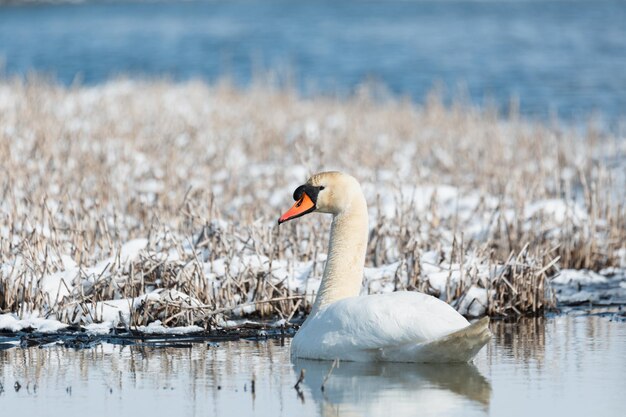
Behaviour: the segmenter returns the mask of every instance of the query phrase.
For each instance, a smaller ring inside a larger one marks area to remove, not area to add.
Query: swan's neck
[[[321,307],[341,299],[359,295],[361,289],[368,236],[368,217],[367,208],[364,196],[360,193],[345,210],[338,214],[334,215],[331,227],[329,249],[326,264],[318,294],[311,313],[315,313]]]

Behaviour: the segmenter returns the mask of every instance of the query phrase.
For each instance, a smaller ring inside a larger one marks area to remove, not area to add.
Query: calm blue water
[[[626,324],[606,317],[573,315],[523,320],[516,323],[492,322],[494,338],[478,355],[473,365],[440,365],[342,362],[329,374],[331,364],[326,361],[290,361],[289,340],[260,342],[225,342],[217,346],[200,343],[178,348],[157,348],[139,345],[129,346],[102,344],[90,349],[70,349],[54,342],[41,347],[0,349],[0,403],[3,415],[60,417],[79,416],[172,416],[189,417],[202,416],[315,417],[347,416],[394,417],[407,416],[438,417],[556,417],[622,417],[626,415],[626,379]],[[300,394],[293,388],[302,368],[306,370]]]
[[[366,1],[348,0],[308,1],[276,0],[254,1],[230,0],[226,1],[125,3],[88,2],[84,4],[7,6],[0,7],[0,60],[4,60],[4,71],[10,75],[23,75],[32,70],[51,74],[66,85],[76,81],[93,84],[121,75],[166,76],[177,80],[198,77],[213,80],[226,74],[245,85],[255,73],[276,69],[287,73],[303,93],[326,92],[346,94],[366,79],[379,80],[395,93],[410,96],[420,103],[436,83],[442,82],[452,96],[462,84],[474,103],[484,103],[487,97],[505,111],[512,97],[518,97],[523,114],[545,118],[555,114],[567,120],[580,120],[596,110],[612,123],[626,115],[626,0],[422,1]]]

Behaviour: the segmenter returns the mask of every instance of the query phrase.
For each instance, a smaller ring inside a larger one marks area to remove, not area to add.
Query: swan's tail
[[[469,362],[491,338],[491,333],[488,327],[489,321],[489,317],[485,317],[465,328],[439,339],[416,346],[416,354],[426,362]]]
[[[489,317],[485,317],[467,327],[443,337],[429,342],[414,345],[409,349],[404,348],[402,351],[394,349],[384,349],[382,353],[386,360],[395,360],[409,362],[434,363],[454,363],[469,362],[491,338],[491,333],[488,327],[489,321]],[[395,356],[403,356],[403,358]]]

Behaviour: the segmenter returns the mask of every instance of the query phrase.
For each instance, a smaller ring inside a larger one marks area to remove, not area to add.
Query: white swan
[[[432,296],[417,292],[396,292],[387,294],[360,296],[368,235],[368,218],[366,202],[360,186],[356,179],[346,174],[338,172],[324,172],[312,176],[307,182],[296,189],[293,196],[296,201],[293,207],[280,217],[279,224],[312,212],[331,213],[333,217],[330,236],[329,251],[320,287],[312,311],[295,336],[290,347],[293,357],[327,360],[416,362],[468,362],[485,345],[491,336],[488,326],[489,320],[485,318],[471,325],[466,319],[446,303]]]

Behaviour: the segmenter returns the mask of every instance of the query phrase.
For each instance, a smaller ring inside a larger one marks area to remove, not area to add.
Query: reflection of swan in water
[[[304,396],[312,395],[315,402],[321,405],[323,415],[386,415],[390,417],[409,415],[438,415],[457,411],[464,415],[487,414],[492,387],[473,364],[421,364],[378,362],[340,362],[324,384],[324,392],[320,388],[331,367],[330,362],[299,359],[295,359],[293,363],[298,374],[303,367],[305,371],[304,385],[311,391]],[[467,412],[471,408],[475,409],[473,413]]]

